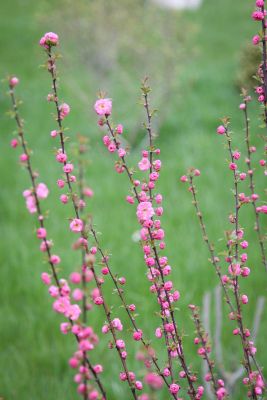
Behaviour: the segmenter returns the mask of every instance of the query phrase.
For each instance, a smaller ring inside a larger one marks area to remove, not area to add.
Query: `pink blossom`
[[[73,357],[74,358],[69,359],[69,364],[71,368],[77,368],[79,365],[79,361],[78,359]]]
[[[150,202],[145,201],[138,204],[137,210],[137,214],[136,212],[139,221],[142,222],[147,221],[151,219],[155,213],[153,208]]]
[[[62,149],[60,149],[57,154],[56,157],[57,161],[60,163],[65,163],[67,161],[67,157],[66,153],[64,153],[63,154]]]
[[[106,99],[100,99],[95,102],[94,109],[97,114],[101,116],[107,115],[105,116],[107,116],[111,114],[112,110],[112,100],[108,98],[104,98]]]
[[[19,143],[17,139],[12,139],[10,143],[10,144],[12,148],[16,148],[17,147]]]
[[[56,264],[55,265],[60,263],[61,260],[59,256],[57,255],[53,255],[50,257],[50,261],[52,264]]]
[[[119,148],[118,153],[119,157],[121,158],[125,157],[126,153],[125,149],[121,148]]]
[[[75,218],[71,221],[70,226],[70,230],[76,233],[81,232],[83,229],[83,221],[81,219]]]
[[[25,153],[24,153],[20,155],[20,161],[22,162],[26,162],[29,158],[29,156]]]
[[[94,303],[97,305],[102,305],[104,302],[103,298],[100,296],[98,296],[94,298]]]
[[[54,138],[57,136],[57,131],[56,130],[52,130],[50,133],[50,135],[53,139]]]
[[[56,46],[58,44],[59,40],[58,35],[56,33],[52,32],[47,32],[49,33],[45,33],[45,35],[40,39],[39,44],[43,47],[48,48],[48,46]]]
[[[73,296],[74,301],[81,301],[83,298],[83,291],[81,289],[77,288],[75,289],[74,289],[72,293],[72,298]]]
[[[59,107],[60,114],[60,118],[63,119],[70,113],[70,106],[66,103],[62,103]]]
[[[64,322],[60,324],[60,330],[63,334],[67,334],[69,332],[71,327],[69,323],[65,322]]]
[[[65,166],[64,164],[63,171],[68,174],[72,172],[74,168],[73,164],[69,163],[68,162]]]
[[[225,134],[226,130],[226,129],[223,125],[219,125],[221,126],[218,126],[217,131],[217,133],[221,135]]]
[[[181,387],[177,384],[174,383],[170,385],[169,390],[171,394],[177,394],[179,392],[180,388]]]
[[[133,334],[133,339],[136,341],[140,341],[142,338],[143,334],[142,330],[138,329],[138,331],[135,331]]]
[[[142,382],[140,381],[136,381],[135,384],[136,389],[138,390],[142,390],[143,388]]]
[[[261,11],[257,11],[259,10],[255,11],[252,14],[252,19],[257,20],[255,21],[260,21],[264,19],[264,13]]]
[[[14,77],[11,77],[9,81],[9,85],[13,88],[19,84],[19,79],[17,77],[13,76]]]
[[[45,272],[44,271],[41,275],[41,278],[44,284],[46,285],[50,285],[51,283],[51,278],[49,274]]]
[[[92,189],[88,187],[87,187],[83,189],[83,192],[84,196],[89,197],[89,198],[93,197],[94,193]]]
[[[125,344],[123,340],[121,339],[117,339],[116,341],[116,345],[118,349],[124,349],[125,348]]]
[[[74,305],[70,305],[65,312],[64,316],[65,315],[68,319],[69,318],[73,321],[77,320],[79,317],[81,313],[81,310],[79,306],[75,304]]]
[[[261,40],[259,35],[254,35],[252,39],[253,46],[254,45],[258,45],[260,43],[260,39]]]
[[[123,125],[122,124],[118,124],[116,130],[118,134],[122,134],[123,132]]]
[[[48,197],[49,191],[47,187],[44,183],[39,183],[36,188],[36,194],[39,199],[44,199]]]
[[[180,181],[184,183],[188,181],[188,177],[186,175],[182,175],[184,176],[181,176]]]
[[[142,171],[148,170],[151,166],[150,162],[148,158],[143,157],[139,163],[138,164],[139,169]]]
[[[161,328],[156,328],[155,332],[155,336],[158,338],[162,338],[162,332]]]

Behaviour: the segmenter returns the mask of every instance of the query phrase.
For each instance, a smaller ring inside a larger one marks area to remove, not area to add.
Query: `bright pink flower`
[[[10,144],[12,148],[16,148],[17,147],[19,143],[17,139],[12,139]]]
[[[60,330],[63,334],[67,334],[70,330],[71,326],[69,323],[65,322],[64,322],[60,324]]]
[[[53,304],[53,309],[57,312],[63,314],[65,314],[68,310],[70,307],[70,302],[68,298],[66,297],[62,297],[61,295]]]
[[[60,149],[57,154],[56,157],[57,161],[60,163],[65,163],[67,161],[67,157],[66,153],[64,153],[63,154],[62,149]]]
[[[246,173],[241,173],[240,172],[239,177],[241,181],[245,180],[246,176]]]
[[[241,298],[241,300],[243,304],[247,304],[248,302],[248,296],[246,295],[242,295]]]
[[[252,19],[254,19],[256,21],[260,21],[264,19],[264,13],[261,11],[257,10],[258,11],[254,11],[252,14]]]
[[[33,195],[29,195],[31,196],[26,197],[26,204],[27,208],[30,213],[36,213],[37,211],[36,203],[35,198]]]
[[[41,275],[41,278],[44,284],[46,285],[50,285],[51,283],[51,278],[49,274],[45,272],[44,271]]]
[[[244,249],[248,247],[248,242],[244,240],[244,242],[243,240],[240,244],[240,246]]]
[[[155,336],[158,338],[162,338],[163,333],[162,335],[162,329],[160,328],[156,328],[155,332]]]
[[[112,110],[112,100],[107,98],[103,99],[100,99],[95,102],[94,109],[97,114],[101,116],[107,115],[107,116],[111,114]]]
[[[70,226],[71,231],[75,232],[76,233],[81,232],[83,229],[83,221],[80,219],[76,218],[71,221]]]
[[[233,162],[232,161],[229,165],[229,168],[234,171],[237,169],[237,164]]]
[[[137,209],[137,214],[136,212],[139,221],[142,222],[147,221],[151,219],[155,213],[153,208],[150,202],[141,202],[140,204],[139,202]]]
[[[119,148],[118,153],[119,157],[121,158],[125,157],[126,153],[125,149],[121,148]]]
[[[138,329],[138,331],[135,331],[133,334],[133,339],[136,341],[140,341],[142,338],[143,334],[142,330]]]
[[[79,306],[75,304],[74,305],[70,305],[67,309],[64,314],[67,318],[69,318],[73,321],[77,320],[79,317],[81,313],[81,310]]]
[[[9,84],[12,88],[19,84],[19,80],[18,78],[14,76],[15,77],[11,77],[9,81]]]
[[[42,239],[44,239],[46,236],[46,229],[41,227],[42,228],[38,228],[37,231],[37,238]]]
[[[142,158],[142,159],[138,164],[139,169],[142,171],[148,170],[151,166],[150,162],[148,158]]]
[[[39,183],[36,188],[36,193],[38,198],[40,199],[44,199],[48,197],[49,191],[47,187],[44,183]]]
[[[99,394],[97,390],[93,390],[89,393],[88,398],[88,400],[95,400],[99,399]]]
[[[58,44],[59,40],[58,35],[56,33],[52,32],[47,32],[49,33],[45,33],[45,35],[40,39],[39,44],[43,47],[48,48],[48,46],[56,46]]]
[[[67,195],[66,194],[62,194],[60,197],[60,201],[64,204],[67,204],[69,199]]]
[[[59,288],[56,286],[53,285],[49,287],[48,291],[51,297],[56,298],[58,297],[59,293]]]
[[[59,107],[60,114],[60,118],[63,119],[70,113],[70,106],[66,103],[62,103]]]
[[[78,359],[73,357],[74,358],[69,359],[69,364],[71,368],[77,368],[79,365],[79,361]]]
[[[119,331],[122,331],[123,330],[123,326],[119,318],[114,318],[112,321],[112,326]]]
[[[24,153],[20,155],[20,161],[22,162],[26,162],[29,158],[27,154],[25,153]]]
[[[219,388],[216,393],[217,397],[218,400],[222,400],[226,398],[227,394],[227,393],[226,389],[222,387],[223,388]]]
[[[252,39],[253,46],[254,45],[258,45],[260,43],[260,39],[261,40],[259,35],[254,35]]]
[[[92,189],[88,187],[87,187],[83,189],[83,192],[84,196],[89,197],[89,198],[93,197],[94,193]]]
[[[177,384],[174,383],[170,385],[169,390],[171,394],[177,394],[179,392],[180,388],[181,387]]]
[[[73,164],[69,163],[68,162],[65,166],[64,164],[63,171],[68,174],[72,172],[74,168]]]
[[[118,349],[124,349],[125,348],[125,344],[123,340],[121,339],[117,339],[116,341],[116,345]]]
[[[184,176],[181,176],[180,181],[184,183],[188,181],[188,177],[186,175],[182,175]]]
[[[50,258],[50,262],[56,265],[57,264],[59,264],[61,260],[59,256],[57,255],[52,255]]]
[[[72,272],[74,273],[71,273],[70,277],[70,281],[75,284],[77,284],[81,283],[81,278],[82,280],[81,274],[77,272]]]
[[[116,151],[116,147],[115,143],[111,142],[108,146],[108,150],[110,153],[114,153]]]
[[[74,301],[81,301],[83,298],[83,291],[81,289],[77,288],[75,289],[74,289],[72,293],[72,298],[73,296]]]
[[[140,381],[136,381],[135,384],[136,389],[138,390],[142,390],[143,388],[142,382]]]
[[[123,125],[122,124],[118,124],[116,130],[118,134],[122,134],[123,132]]]
[[[81,351],[86,352],[92,350],[94,348],[93,344],[90,343],[89,340],[85,339],[86,340],[81,340],[79,344],[79,348]]]
[[[98,296],[94,298],[94,303],[97,305],[102,305],[104,302],[103,298],[100,296]]]
[[[226,129],[223,125],[219,125],[221,126],[218,126],[217,131],[217,133],[221,135],[225,134],[226,130]]]
[[[50,133],[50,135],[53,139],[54,138],[57,136],[57,131],[56,130],[52,130]]]

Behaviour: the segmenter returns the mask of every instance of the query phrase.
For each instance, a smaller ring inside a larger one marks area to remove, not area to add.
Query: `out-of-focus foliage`
[[[240,58],[239,62],[240,66],[238,70],[237,81],[238,89],[245,86],[248,89],[253,89],[256,85],[256,81],[254,77],[259,65],[261,62],[261,53],[259,47],[251,45],[247,45],[247,46],[243,48],[240,54]]]
[[[131,132],[130,141],[135,145],[140,127],[135,121],[139,119],[142,107],[132,108],[138,97],[138,88],[136,84],[145,76],[149,75],[153,91],[153,101],[161,110],[161,116],[167,117],[166,112],[175,110],[175,98],[177,105],[177,100],[182,60],[184,65],[185,58],[189,58],[191,51],[188,45],[193,29],[193,24],[186,24],[180,13],[162,9],[151,3],[139,0],[129,0],[96,0],[92,1],[76,0],[74,4],[72,0],[59,0],[57,8],[52,11],[53,3],[47,2],[40,10],[39,17],[49,25],[58,27],[57,31],[60,35],[63,47],[71,47],[71,51],[64,51],[64,57],[71,53],[71,59],[66,58],[66,62],[79,64],[79,71],[84,72],[85,86],[77,88],[77,77],[69,82],[88,102],[86,87],[90,88],[91,94],[101,89],[108,90],[108,94],[115,96],[123,95],[122,111],[127,113],[128,123]]]

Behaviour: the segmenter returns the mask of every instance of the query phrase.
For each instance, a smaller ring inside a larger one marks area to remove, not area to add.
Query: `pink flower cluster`
[[[39,183],[36,187],[36,194],[32,189],[28,189],[23,192],[23,196],[25,199],[27,208],[30,213],[36,213],[37,211],[36,201],[35,194],[39,200],[45,199],[47,198],[49,193],[49,189],[47,187],[44,183]]]
[[[40,46],[45,47],[43,48],[48,49],[52,46],[57,46],[59,42],[59,39],[57,34],[53,32],[47,32],[49,33],[45,33],[45,35],[41,38],[39,42]]]

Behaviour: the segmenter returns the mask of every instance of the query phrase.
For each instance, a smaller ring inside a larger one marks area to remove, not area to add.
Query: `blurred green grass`
[[[230,178],[225,161],[227,156],[221,139],[214,133],[220,117],[227,115],[231,117],[238,147],[244,150],[242,116],[238,110],[239,96],[234,83],[240,67],[239,54],[243,45],[249,42],[256,27],[250,19],[252,2],[224,0],[206,0],[200,11],[183,13],[180,17],[189,39],[185,43],[187,56],[181,57],[178,87],[165,100],[163,116],[159,111],[161,122],[158,143],[162,151],[163,169],[159,185],[164,197],[165,214],[162,219],[167,235],[167,254],[173,269],[173,278],[182,295],[178,315],[181,332],[185,332],[184,343],[187,358],[196,369],[200,365],[192,345],[193,327],[186,307],[190,302],[201,304],[204,292],[213,289],[217,283],[216,277],[207,260],[208,255],[202,242],[197,221],[193,213],[190,196],[177,180],[187,167],[194,166],[201,169],[203,175],[199,180],[199,194],[210,235],[220,251],[224,249],[223,231],[230,228],[226,220],[233,203]],[[34,234],[34,220],[26,211],[21,193],[29,184],[27,175],[18,167],[18,152],[10,149],[9,144],[15,124],[6,117],[5,112],[10,107],[5,85],[1,85],[1,147],[0,166],[2,173],[0,194],[2,230],[0,245],[1,314],[0,319],[1,366],[0,395],[6,399],[34,400],[78,398],[67,361],[75,348],[72,338],[60,335],[58,326],[61,319],[51,311],[51,302],[39,277],[47,267],[38,250],[38,244]],[[100,82],[90,81],[85,65],[74,58],[75,49],[61,38],[63,54],[68,49],[73,58],[67,56],[59,63],[61,82],[60,92],[63,99],[72,105],[72,113],[67,122],[70,129],[69,136],[74,139],[76,131],[91,137],[90,165],[86,178],[96,193],[89,206],[98,229],[102,232],[101,239],[104,248],[112,254],[111,262],[114,269],[125,276],[129,284],[126,291],[128,301],[136,303],[141,314],[150,317],[137,320],[145,331],[151,335],[158,322],[154,314],[156,308],[148,291],[148,283],[144,278],[145,271],[139,245],[132,241],[132,235],[138,229],[134,210],[123,200],[129,189],[126,177],[115,175],[112,158],[103,150],[92,107]],[[1,31],[0,44],[2,59],[0,75],[15,74],[22,80],[17,92],[23,100],[21,111],[26,121],[25,128],[30,145],[34,149],[33,162],[38,168],[41,178],[51,188],[51,194],[45,205],[50,211],[48,229],[55,242],[55,250],[62,258],[63,276],[80,265],[76,253],[64,250],[72,240],[67,228],[67,218],[72,214],[70,206],[62,207],[57,200],[59,193],[55,183],[60,171],[54,161],[53,146],[49,134],[54,125],[50,105],[44,101],[51,85],[47,73],[39,67],[45,60],[37,43],[43,32],[52,30],[61,33],[61,27],[49,12],[43,19],[39,17],[47,2],[15,1],[3,5],[0,20]],[[247,228],[247,237],[251,243],[249,254],[252,273],[250,279],[243,284],[250,298],[246,318],[249,327],[253,318],[257,296],[267,294],[253,229],[253,216],[249,207],[242,215],[242,222]],[[129,96],[129,89],[115,73],[105,83],[114,102],[114,120],[124,123],[127,136],[127,118],[140,113],[138,86],[142,76],[136,76],[135,96]],[[113,399],[129,397],[126,387],[121,387],[113,375],[121,370],[113,352],[106,350],[106,338],[92,354],[93,362],[103,361],[105,371],[103,375]],[[230,369],[238,365],[237,339],[231,337],[232,326],[225,318],[223,339],[226,350],[225,363]],[[258,342],[258,360],[261,365],[267,365],[267,353],[263,334],[267,321],[265,312]],[[258,106],[254,104],[251,111],[254,121],[252,130],[255,145],[262,146],[257,126]],[[148,55],[151,46],[161,54],[163,49],[149,37],[144,37],[144,47]],[[98,332],[104,320],[104,315],[92,313],[90,319]],[[111,287],[108,282],[104,290],[115,305],[119,302],[110,294]],[[131,355],[131,366],[136,371],[140,366]],[[139,153],[134,151],[131,160],[132,165],[138,160]],[[238,388],[233,398],[237,400],[244,397]],[[259,174],[259,192],[263,194],[263,183]],[[60,216],[60,223],[54,219],[55,214]],[[152,86],[158,86],[152,75]],[[61,3],[53,2],[55,9]],[[151,28],[151,35],[157,26]],[[157,350],[162,353],[156,342]],[[127,30],[127,24],[121,30]]]

